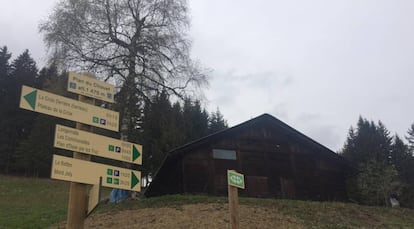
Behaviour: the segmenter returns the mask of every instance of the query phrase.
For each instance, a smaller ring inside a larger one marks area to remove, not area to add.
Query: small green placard
[[[107,175],[112,175],[113,174],[113,170],[111,169],[107,169]]]
[[[238,188],[245,189],[244,176],[243,174],[238,173],[233,170],[228,170],[227,173],[228,181],[228,185],[234,186]]]

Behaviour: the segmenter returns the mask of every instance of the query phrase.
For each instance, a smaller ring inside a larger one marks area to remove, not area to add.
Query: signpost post
[[[244,189],[245,187],[244,179],[244,175],[236,172],[237,171],[231,170],[227,170],[228,186],[229,209],[230,213],[230,217],[231,229],[239,229],[240,227],[239,215],[238,204],[238,188]]]
[[[87,194],[91,187],[90,185],[72,182],[70,183],[69,198],[68,206],[67,225],[67,229],[84,228],[84,220],[86,219],[86,215],[88,210],[88,203],[86,199]],[[73,157],[81,160],[90,161],[91,157],[90,155],[85,154],[73,151]],[[80,102],[91,104],[93,106],[96,100],[83,96],[79,95],[78,98]],[[85,130],[92,131],[93,127],[77,122],[75,127],[80,130],[82,129]],[[53,160],[52,162],[52,172],[53,170]],[[95,177],[95,185],[97,181]]]

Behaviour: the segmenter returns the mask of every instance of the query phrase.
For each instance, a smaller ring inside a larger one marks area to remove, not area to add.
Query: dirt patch
[[[85,222],[85,228],[112,228],[116,229],[125,228],[178,228],[230,228],[229,221],[228,205],[220,204],[193,204],[173,207],[151,208],[132,210],[126,210],[118,212],[98,214],[91,215]],[[288,229],[299,229],[306,228],[294,218],[283,215],[275,209],[271,208],[250,206],[241,205],[240,210],[241,228],[270,228],[275,229],[279,228]]]

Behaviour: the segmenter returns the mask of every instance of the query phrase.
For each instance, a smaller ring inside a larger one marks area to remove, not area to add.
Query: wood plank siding
[[[342,200],[346,198],[345,181],[345,175],[348,167],[344,159],[330,150],[269,115],[265,114],[234,127],[198,140],[171,151],[145,194],[147,196],[156,196],[175,193],[200,193],[223,196],[227,194],[227,182],[226,175],[228,169],[233,169],[245,175],[246,189],[240,191],[240,196],[324,200]]]

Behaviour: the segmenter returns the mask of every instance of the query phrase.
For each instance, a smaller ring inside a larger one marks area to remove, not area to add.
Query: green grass
[[[0,176],[0,228],[44,228],[50,225],[64,220],[66,216],[68,196],[69,187],[69,183],[65,182],[54,181],[47,179],[24,178],[20,177]]]
[[[326,202],[317,202],[271,199],[240,198],[240,205],[251,205],[277,209],[281,214],[295,218],[300,223],[308,228],[321,229],[375,228],[414,228],[414,210],[401,208],[393,209],[389,208],[362,206],[348,203]],[[66,215],[68,199],[69,183],[44,179],[23,178],[19,177],[0,176],[0,228],[46,228],[52,225],[57,225],[66,220]],[[227,198],[196,195],[172,195],[159,197],[134,200],[125,200],[118,204],[101,204],[93,214],[97,214],[112,211],[121,211],[127,209],[154,208],[163,207],[177,207],[187,204],[208,203],[227,204]],[[108,196],[109,190],[104,189],[104,196]]]
[[[316,202],[308,201],[286,200],[271,200],[247,198],[245,199],[242,198],[240,202],[243,204],[251,204],[263,206],[268,206],[276,208],[284,214],[299,219],[303,225],[306,225],[310,228],[332,229],[359,228],[414,228],[414,210],[402,208],[392,208],[365,206],[350,203],[332,202]]]

